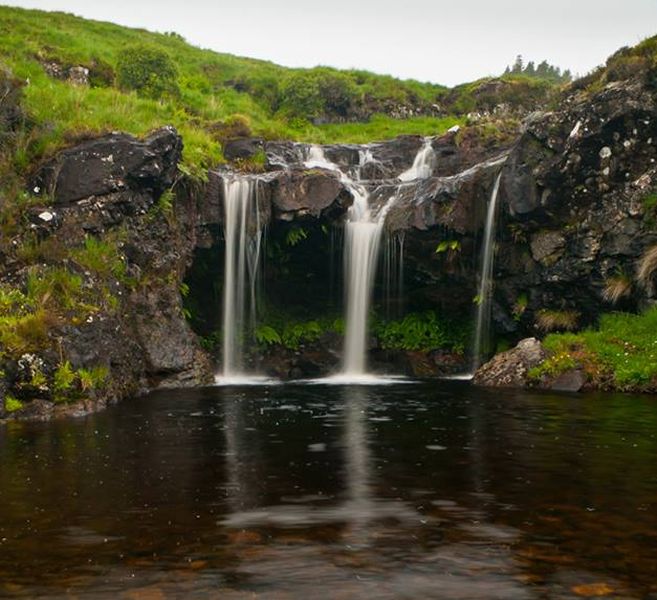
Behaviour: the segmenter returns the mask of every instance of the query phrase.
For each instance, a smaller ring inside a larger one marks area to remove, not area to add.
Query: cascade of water
[[[497,177],[489,200],[485,224],[482,251],[481,272],[477,300],[477,313],[473,359],[473,372],[480,366],[484,354],[488,352],[486,346],[489,342],[490,332],[494,258],[495,252],[495,235],[497,207],[502,171]]]
[[[435,163],[436,156],[432,146],[432,138],[428,137],[424,141],[423,145],[418,152],[411,167],[399,175],[398,179],[403,182],[413,181],[413,180],[426,178],[431,176]]]
[[[258,265],[260,255],[262,230],[259,218],[258,201],[259,185],[258,178],[235,176],[223,180],[224,204],[224,226],[225,248],[223,301],[223,374],[218,380],[226,381],[243,375],[244,363],[244,340],[247,331],[255,328],[256,281]]]
[[[346,228],[345,247],[345,282],[347,299],[345,345],[342,374],[349,376],[359,376],[366,374],[366,345],[368,318],[376,269],[378,261],[378,252],[385,213],[381,210],[378,216],[373,215],[369,205],[369,194],[366,188],[352,179],[326,158],[321,147],[311,145],[304,165],[309,168],[323,168],[337,173],[342,183],[352,194],[354,201],[348,212]],[[361,163],[368,158],[365,153],[361,158]]]

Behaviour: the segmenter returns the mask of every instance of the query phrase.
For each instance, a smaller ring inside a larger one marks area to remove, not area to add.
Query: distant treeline
[[[530,61],[525,64],[522,55],[518,55],[513,65],[507,67],[504,73],[506,75],[512,74],[517,75],[523,75],[536,78],[543,79],[557,83],[567,83],[572,81],[572,74],[567,68],[563,73],[559,67],[549,64],[545,59],[537,65],[534,61]]]

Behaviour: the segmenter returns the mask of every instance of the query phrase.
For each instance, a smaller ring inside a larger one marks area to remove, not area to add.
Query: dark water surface
[[[550,395],[476,390],[465,384],[436,382],[382,387],[289,386],[161,392],[90,417],[43,424],[0,425],[0,597],[163,599],[167,598],[366,598],[527,599],[588,597],[657,598],[657,401],[654,397]]]

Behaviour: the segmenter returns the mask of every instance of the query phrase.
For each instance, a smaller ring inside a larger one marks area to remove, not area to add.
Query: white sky
[[[69,12],[90,18],[158,31],[176,31],[195,45],[233,54],[266,59],[287,66],[329,65],[341,68],[360,68],[401,77],[452,85],[499,73],[521,53],[526,60],[547,61],[582,75],[605,61],[606,57],[623,45],[632,45],[657,32],[657,0],[322,0],[128,0],[24,0],[4,3],[9,5]]]

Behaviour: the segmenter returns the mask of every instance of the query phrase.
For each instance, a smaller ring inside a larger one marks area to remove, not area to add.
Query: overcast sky
[[[587,73],[622,45],[634,45],[647,36],[657,34],[657,0],[385,0],[209,0],[26,0],[3,2],[10,5],[70,12],[90,18],[159,31],[177,31],[193,44],[223,52],[265,59],[288,66],[329,65],[342,68],[361,68],[402,77],[451,85],[502,72],[518,53],[539,63],[543,59],[579,74]]]

